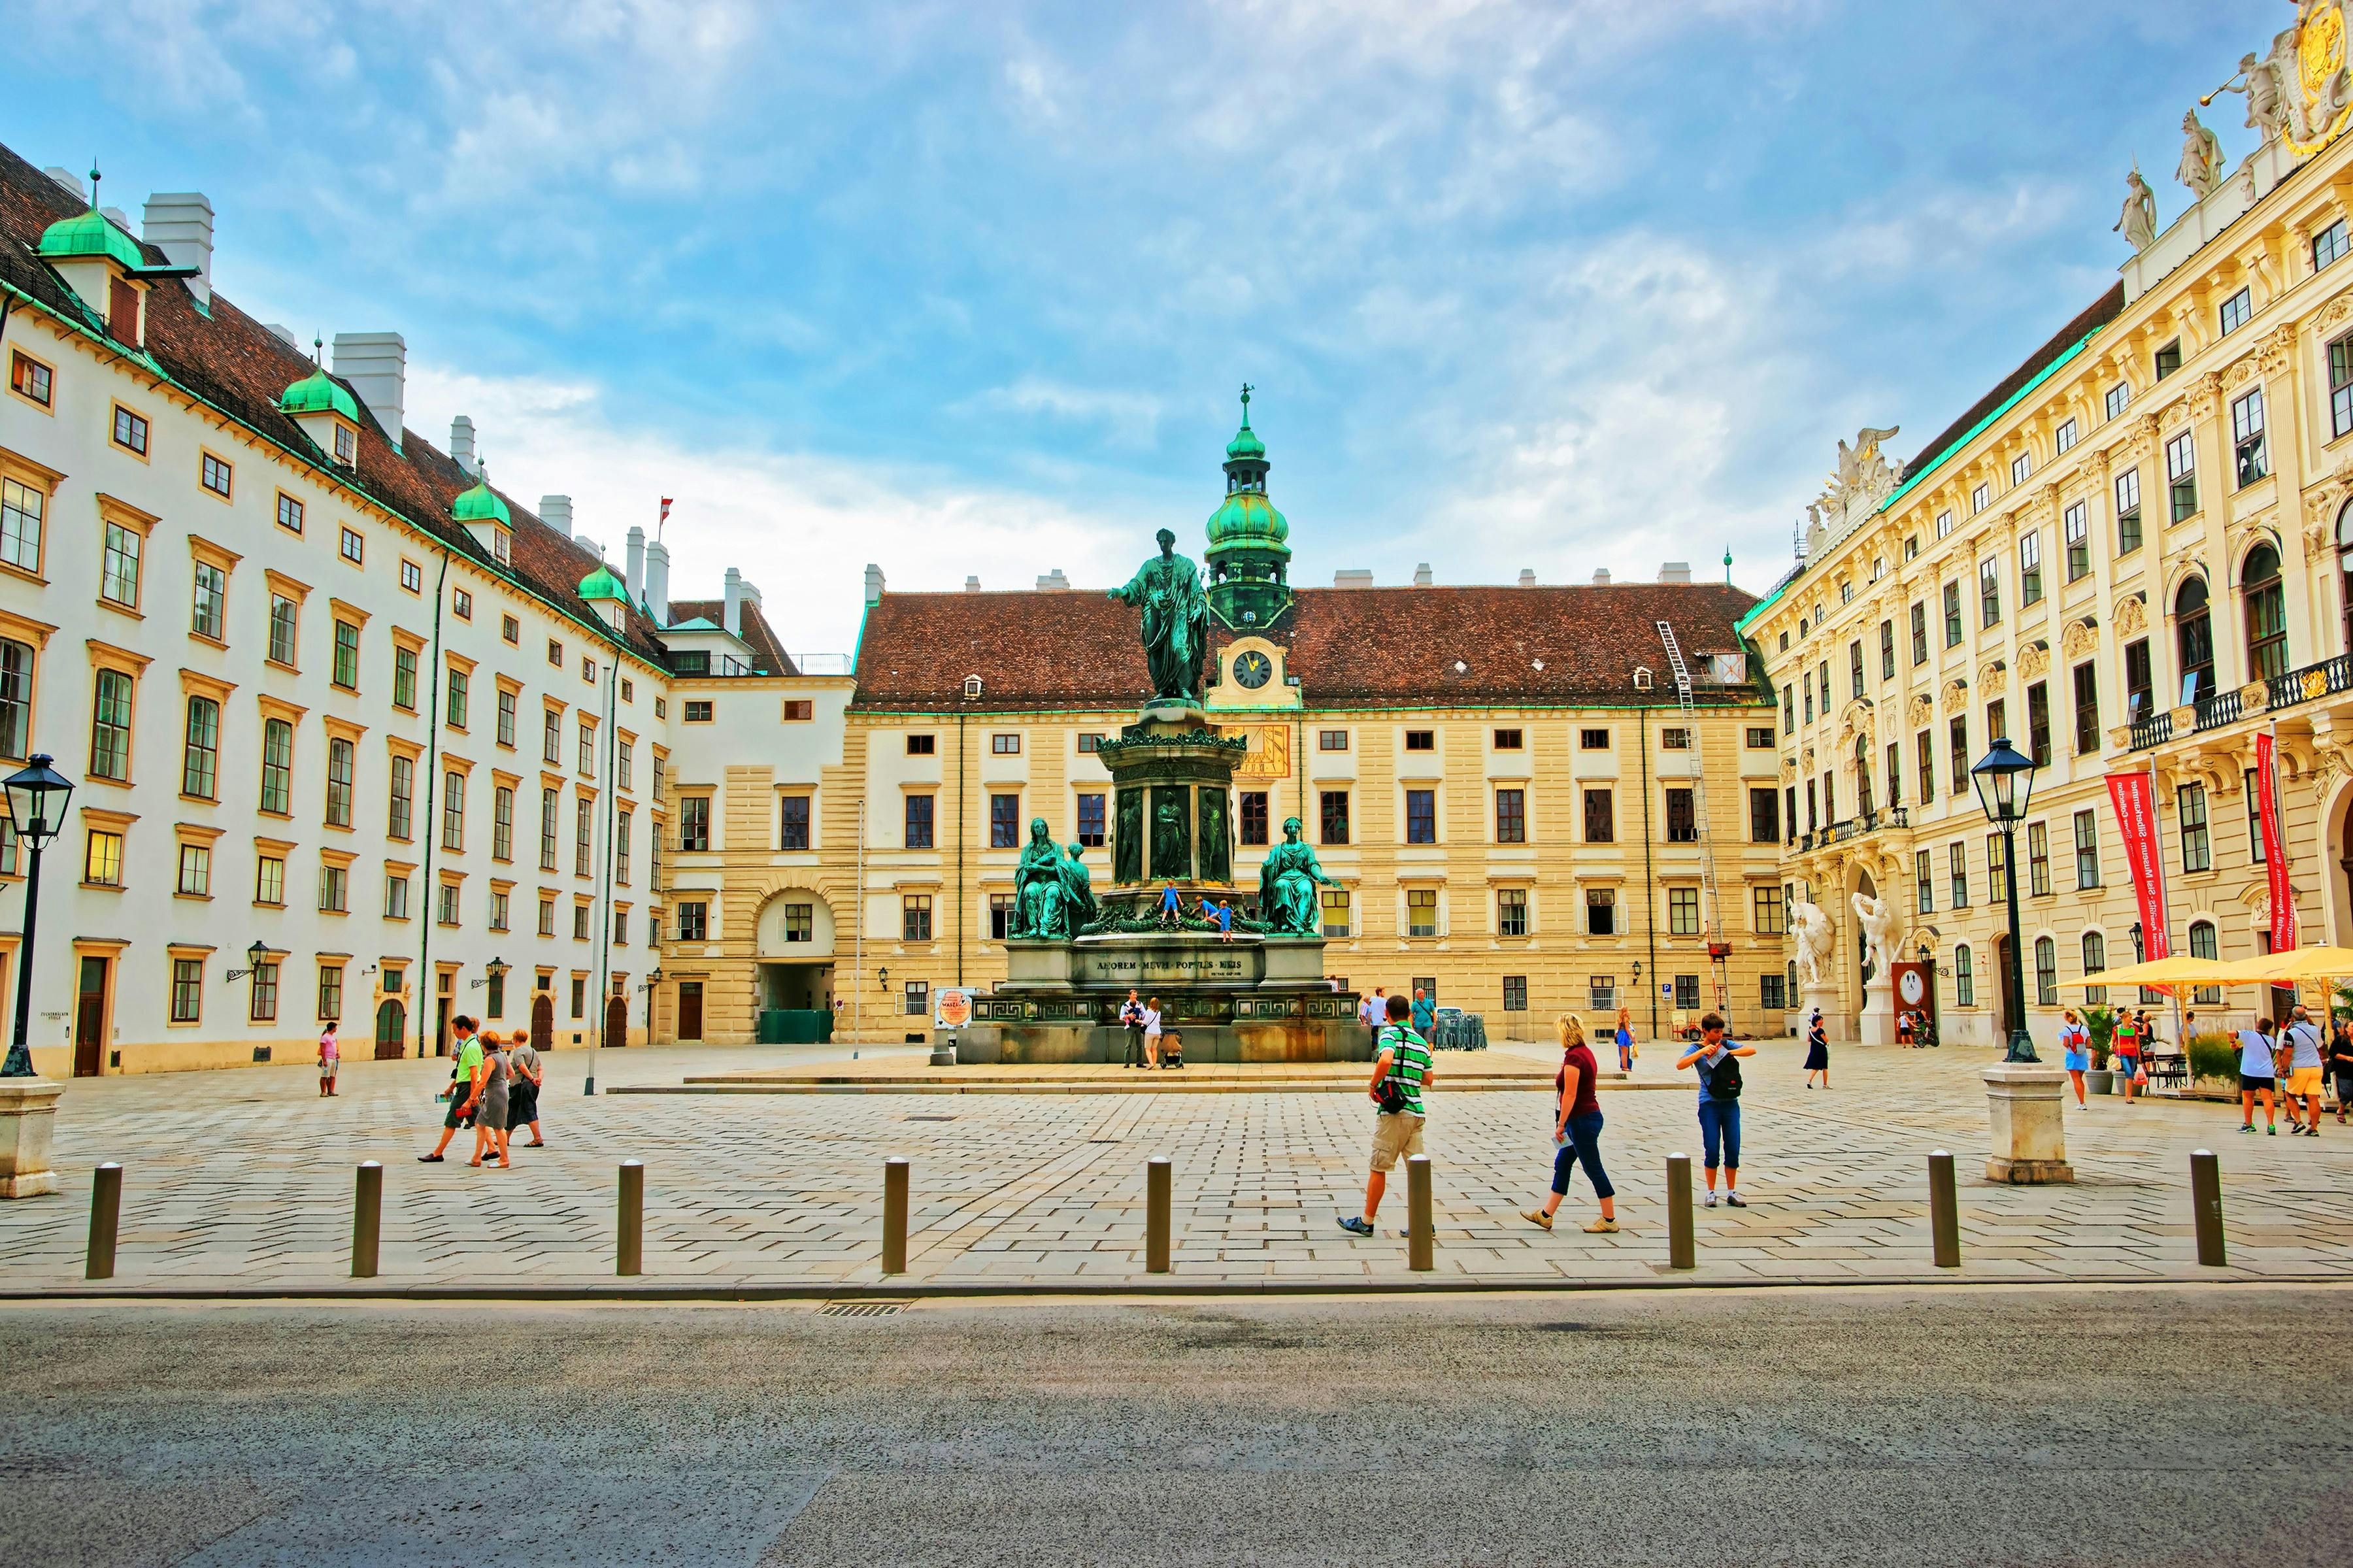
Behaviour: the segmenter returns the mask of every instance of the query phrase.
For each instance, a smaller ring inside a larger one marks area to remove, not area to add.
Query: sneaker
[[[2265,1130],[2266,1135],[2273,1136],[2276,1136],[2277,1130],[2275,1125],[2268,1125]]]
[[[1620,1227],[1615,1218],[1598,1218],[1582,1228],[1588,1233],[1596,1234],[1613,1234],[1618,1232]]]
[[[1715,1191],[1711,1190],[1705,1194],[1704,1206],[1710,1208],[1715,1207],[1718,1202],[1717,1195]]]
[[[1374,1225],[1359,1216],[1341,1215],[1338,1221],[1341,1228],[1356,1236],[1368,1237],[1376,1236],[1376,1228]]]
[[[2256,1131],[2251,1122],[2242,1125],[2239,1131],[2243,1134],[2252,1134]]]
[[[1524,1211],[1523,1216],[1535,1226],[1548,1232],[1554,1228],[1554,1217],[1539,1209]]]
[[[1735,1192],[1728,1192],[1725,1196],[1725,1201],[1728,1206],[1738,1207],[1746,1207],[1746,1202]]]

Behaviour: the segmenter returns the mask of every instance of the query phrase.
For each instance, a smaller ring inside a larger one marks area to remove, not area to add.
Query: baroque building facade
[[[2235,959],[2267,952],[2273,925],[2253,779],[2258,734],[2275,734],[2286,858],[2304,942],[2352,942],[2353,663],[2348,661],[2353,500],[2353,265],[2347,264],[2353,154],[2335,98],[2290,123],[2267,77],[2249,108],[2254,147],[2228,178],[2201,125],[2183,158],[2189,206],[2162,229],[2137,174],[2121,228],[2137,247],[2121,278],[1899,470],[1879,450],[1897,432],[1864,430],[1811,515],[1803,560],[1740,623],[1778,698],[1788,892],[1819,903],[1837,928],[1833,981],[1849,1013],[1864,1000],[1855,893],[1884,898],[1903,914],[1899,956],[1931,955],[1943,1038],[1998,1044],[2009,978],[2003,856],[1967,773],[2000,735],[2038,763],[2031,820],[2017,837],[2025,1015],[2038,1040],[2050,1039],[2061,1008],[2086,999],[2133,1005],[2156,996],[2063,988],[2153,946],[2143,930],[2105,780],[2126,771],[2154,775],[2173,952]],[[2218,1023],[2225,993],[2185,999]],[[2341,29],[2334,66],[2322,97],[2344,87]],[[2259,1006],[2253,993],[2232,992],[2233,1013]]]

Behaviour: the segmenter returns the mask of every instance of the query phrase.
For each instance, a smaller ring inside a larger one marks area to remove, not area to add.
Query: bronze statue
[[[1092,892],[1091,873],[1083,859],[1083,846],[1074,842],[1067,846],[1068,857],[1060,866],[1064,910],[1064,922],[1067,934],[1076,935],[1099,915],[1098,904]]]
[[[1023,849],[1016,868],[1016,919],[1011,935],[1029,938],[1055,938],[1070,936],[1060,850],[1050,837],[1044,817],[1035,817],[1030,824],[1029,840]]]
[[[1271,934],[1313,936],[1320,933],[1319,884],[1330,885],[1333,880],[1323,873],[1313,848],[1303,841],[1303,823],[1294,816],[1283,823],[1284,842],[1268,853],[1261,867],[1261,917]]]
[[[1142,610],[1142,637],[1156,700],[1198,704],[1202,689],[1202,672],[1208,634],[1208,606],[1195,562],[1174,552],[1175,534],[1165,528],[1156,534],[1161,554],[1143,563],[1128,584],[1112,591],[1108,595]]]
[[[1182,786],[1161,785],[1153,790],[1151,841],[1151,874],[1154,879],[1190,879],[1192,875],[1190,823],[1187,818],[1187,791]]]
[[[1231,868],[1227,815],[1227,794],[1222,788],[1202,787],[1198,792],[1198,841],[1199,875],[1201,879],[1219,883],[1230,879]]]

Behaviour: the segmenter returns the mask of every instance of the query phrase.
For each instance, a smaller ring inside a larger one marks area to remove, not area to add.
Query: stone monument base
[[[58,1192],[58,1177],[49,1164],[55,1108],[64,1086],[36,1076],[32,1078],[0,1078],[0,1199],[24,1197]]]
[[[1811,1014],[1818,1006],[1821,1012],[1828,1039],[1833,1043],[1851,1042],[1853,1038],[1852,1020],[1843,1012],[1836,988],[1829,984],[1801,989],[1795,1016],[1797,1024],[1796,1034],[1801,1044],[1805,1037]]]
[[[1865,1005],[1856,1022],[1858,1043],[1867,1046],[1886,1046],[1896,1044],[1897,1031],[1892,978],[1883,973],[1874,977],[1865,987]]]
[[[1983,1076],[1988,1087],[1991,1140],[1986,1168],[1987,1180],[2013,1184],[2073,1183],[2074,1173],[2065,1155],[2062,1107],[2067,1075],[2063,1069],[2043,1064],[2001,1063],[1985,1069]]]

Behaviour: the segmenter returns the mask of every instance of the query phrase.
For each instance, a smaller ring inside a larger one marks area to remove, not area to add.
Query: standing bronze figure
[[[1202,672],[1208,634],[1208,606],[1195,562],[1174,552],[1175,533],[1164,528],[1156,535],[1160,554],[1144,563],[1128,584],[1110,592],[1109,596],[1142,609],[1142,637],[1156,700],[1198,704],[1202,689]]]

